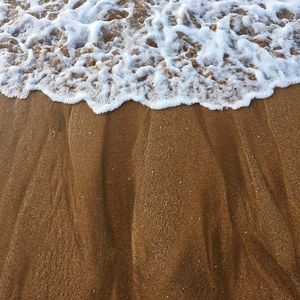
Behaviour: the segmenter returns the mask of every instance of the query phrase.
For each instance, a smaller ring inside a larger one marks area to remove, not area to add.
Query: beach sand
[[[238,110],[210,111],[198,105],[186,106],[156,111],[130,101],[111,113],[96,116],[84,102],[72,106],[53,102],[39,92],[32,93],[28,100],[10,100],[0,95],[0,299],[228,299],[300,299],[300,85],[279,90],[269,99],[254,101],[249,107]]]

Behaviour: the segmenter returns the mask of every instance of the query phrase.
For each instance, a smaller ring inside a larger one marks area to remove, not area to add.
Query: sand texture
[[[210,111],[198,105],[155,111],[131,101],[111,113],[96,116],[85,103],[70,105],[52,102],[38,91],[24,101],[0,98],[0,299],[246,299],[300,299],[300,85],[281,90],[277,90],[274,96],[267,100],[253,102],[250,107],[236,111],[230,110],[220,112]]]

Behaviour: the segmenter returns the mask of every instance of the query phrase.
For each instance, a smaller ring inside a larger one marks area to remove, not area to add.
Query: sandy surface
[[[52,102],[40,93],[33,93],[27,101],[13,101],[0,96],[0,299],[228,299],[300,299],[300,85],[283,90],[278,90],[272,98],[266,101],[254,101],[250,107],[236,111],[212,112],[198,105],[155,111],[132,102],[126,104],[114,112],[97,116],[83,103],[71,106]]]

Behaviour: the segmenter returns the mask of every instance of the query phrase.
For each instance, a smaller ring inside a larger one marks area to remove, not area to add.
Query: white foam
[[[253,98],[264,98],[271,95],[275,87],[283,87],[300,82],[300,0],[225,0],[221,1],[191,0],[152,0],[148,1],[102,0],[41,1],[37,0],[3,0],[0,4],[0,92],[10,97],[26,98],[31,90],[41,90],[54,100],[69,103],[85,100],[96,113],[102,113],[116,108],[126,101],[131,99],[157,109],[184,104],[198,103],[211,109],[236,108],[248,105]]]

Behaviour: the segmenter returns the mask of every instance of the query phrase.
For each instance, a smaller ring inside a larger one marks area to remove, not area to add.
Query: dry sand
[[[83,103],[71,106],[52,102],[39,92],[33,93],[27,101],[0,99],[0,299],[213,299],[300,299],[300,85],[278,91],[269,100],[253,102],[250,107],[236,111],[213,112],[198,105],[155,111],[131,101],[112,113],[97,116]]]

